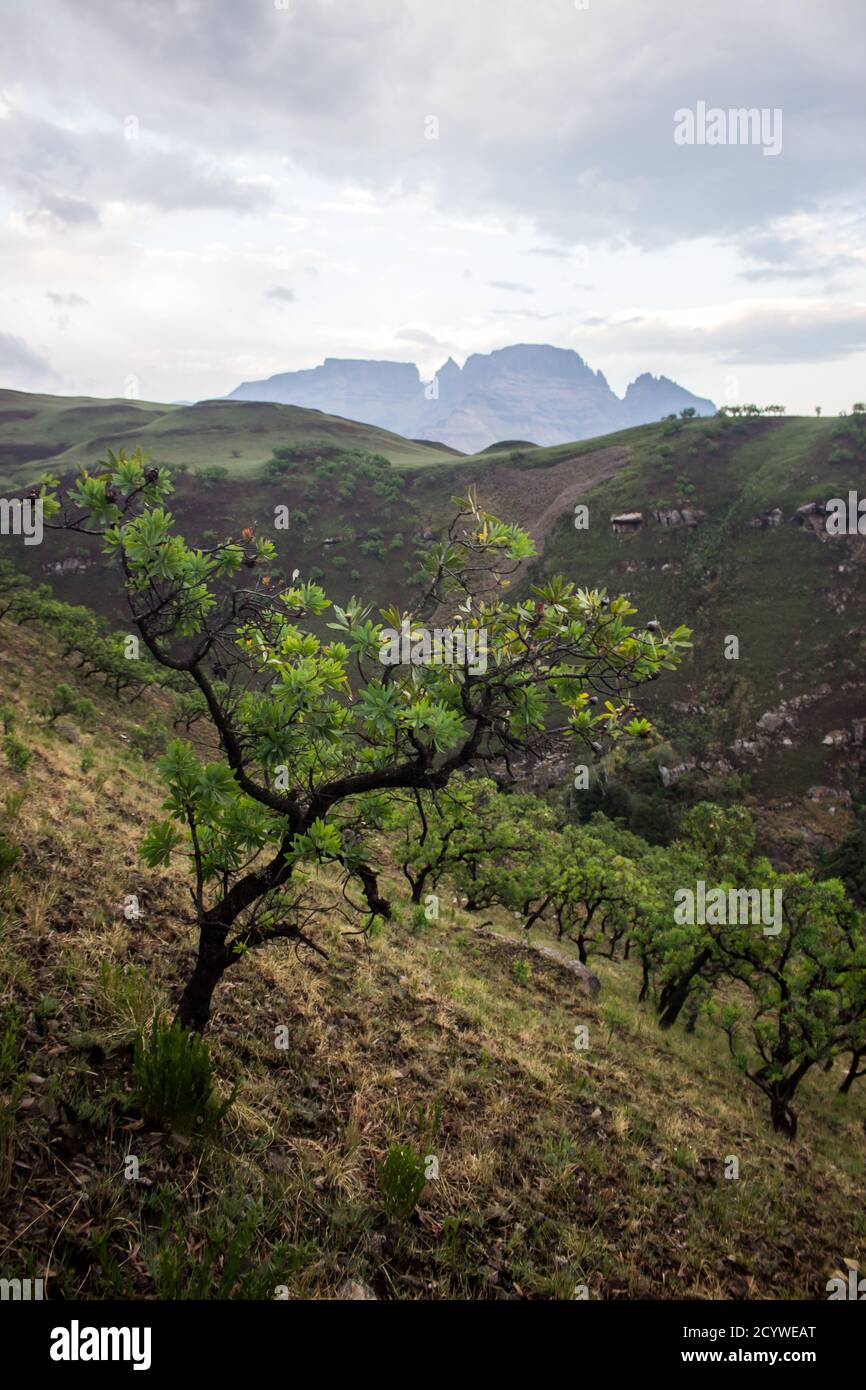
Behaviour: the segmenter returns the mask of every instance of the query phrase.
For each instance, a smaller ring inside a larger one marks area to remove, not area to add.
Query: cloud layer
[[[8,5],[0,61],[0,246],[7,277],[2,301],[12,337],[47,336],[48,292],[86,298],[89,313],[68,316],[50,356],[68,389],[117,389],[107,377],[122,335],[132,371],[153,383],[147,393],[183,397],[227,390],[242,376],[309,364],[326,354],[408,357],[411,343],[448,344],[459,356],[527,337],[527,325],[540,322],[545,339],[589,351],[615,378],[638,366],[673,374],[688,360],[702,375],[686,384],[714,396],[725,363],[852,362],[850,377],[839,373],[840,406],[861,367],[866,231],[861,200],[866,164],[861,124],[866,19],[861,0],[792,7],[788,0],[710,0],[692,7],[670,0],[592,0],[584,10],[567,0],[437,0],[179,0],[59,0],[51,6]],[[780,110],[783,118],[782,152],[769,160],[757,144],[683,145],[674,142],[674,112],[701,102],[710,107]],[[120,330],[110,308],[135,318]]]

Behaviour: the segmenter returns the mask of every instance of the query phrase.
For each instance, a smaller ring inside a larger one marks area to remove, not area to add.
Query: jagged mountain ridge
[[[591,438],[635,425],[653,423],[669,413],[691,407],[700,415],[715,414],[714,402],[697,396],[669,379],[644,373],[631,383],[622,399],[615,394],[601,371],[594,371],[576,351],[544,345],[521,344],[469,356],[462,368],[450,357],[427,384],[414,364],[375,360],[328,358],[316,368],[277,374],[265,380],[242,383],[227,397],[231,400],[271,402],[314,408],[382,427],[410,437],[438,440],[472,454],[503,438],[523,438],[544,446]]]

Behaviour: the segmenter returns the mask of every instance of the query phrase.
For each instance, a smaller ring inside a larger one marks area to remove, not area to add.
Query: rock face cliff
[[[243,383],[232,392],[228,399],[260,401],[296,405],[372,424],[411,436],[419,409],[419,400],[424,402],[424,388],[416,365],[395,362],[355,359],[326,358],[323,364],[311,369],[278,374],[265,381]]]
[[[715,414],[714,402],[698,397],[664,377],[642,374],[628,389],[622,400],[613,392],[603,374],[592,370],[577,352],[548,346],[523,344],[468,357],[462,369],[449,357],[430,382],[423,382],[415,365],[392,362],[329,358],[318,368],[275,375],[267,380],[242,383],[228,398],[267,401],[313,408],[380,426],[414,438],[435,439],[472,454],[499,440],[520,438],[545,446],[588,438],[656,420],[690,406],[699,415]]]

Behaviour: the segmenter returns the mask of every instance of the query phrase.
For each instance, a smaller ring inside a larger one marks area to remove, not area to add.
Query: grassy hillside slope
[[[638,979],[630,964],[593,961],[603,985],[595,1003],[579,992],[572,973],[523,944],[494,941],[477,928],[490,917],[500,933],[512,928],[496,910],[472,916],[450,901],[436,924],[415,925],[399,878],[389,876],[398,920],[370,940],[341,933],[341,918],[316,928],[330,958],[296,957],[286,944],[246,957],[220,989],[209,1041],[222,1093],[236,1098],[216,1132],[168,1133],[145,1123],[130,1098],[130,1041],[158,1008],[170,1005],[194,947],[186,885],[174,870],[146,870],[136,848],[163,799],[141,731],[159,699],[126,705],[84,680],[76,688],[98,702],[89,728],[65,719],[47,731],[40,710],[54,681],[77,681],[48,638],[5,621],[0,626],[0,681],[16,737],[33,755],[22,771],[5,765],[0,831],[21,850],[19,861],[0,883],[0,1000],[4,1021],[0,1099],[0,1272],[45,1274],[54,1297],[270,1297],[280,1285],[293,1297],[334,1298],[350,1279],[362,1280],[379,1298],[570,1298],[582,1283],[592,1298],[825,1298],[826,1281],[843,1260],[866,1259],[862,1179],[862,1095],[837,1096],[830,1077],[803,1087],[800,1137],[794,1146],[772,1135],[756,1091],[735,1075],[720,1036],[701,1021],[695,1034],[658,1032],[651,1010],[636,1005]],[[405,1226],[385,1218],[376,1163],[394,1142],[420,1143],[419,1125],[440,1167]],[[137,894],[144,917],[129,923],[122,904]],[[589,1050],[573,1046],[578,1024],[589,1027]],[[737,1180],[722,1176],[730,1155],[740,1160]],[[128,1157],[139,1160],[138,1180],[125,1178]],[[279,1027],[288,1027],[288,1048],[274,1046]]]
[[[246,477],[271,456],[272,448],[302,439],[374,451],[403,466],[420,466],[456,456],[447,446],[407,440],[385,430],[313,411],[273,404],[215,400],[184,406],[126,400],[59,397],[0,389],[0,489],[26,488],[49,466],[59,475],[95,465],[108,448],[147,449],[154,462],[197,468],[225,468],[238,477]]]
[[[561,515],[535,573],[569,572],[583,583],[631,593],[643,616],[656,616],[664,625],[685,620],[694,630],[694,651],[678,673],[642,701],[675,745],[677,755],[722,772],[736,767],[769,795],[802,794],[813,784],[829,780],[844,788],[862,775],[863,745],[854,725],[866,712],[866,535],[833,536],[793,523],[797,508],[810,502],[848,497],[849,488],[866,496],[866,452],[854,450],[843,460],[834,436],[837,421],[793,419],[744,421],[721,427],[717,421],[695,421],[670,437],[663,426],[647,432],[632,448],[629,463],[581,497],[589,508],[589,529],[576,530],[571,516]],[[665,526],[653,519],[652,512],[682,507],[704,513],[697,527]],[[636,533],[618,532],[610,525],[611,515],[641,511],[645,521]],[[778,526],[760,527],[752,522],[775,507],[782,513]],[[739,658],[726,657],[727,638],[739,639]],[[833,732],[846,736],[833,747],[823,742]]]

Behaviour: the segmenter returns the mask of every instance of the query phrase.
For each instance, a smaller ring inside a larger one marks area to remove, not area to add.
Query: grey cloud
[[[726,363],[773,364],[800,363],[841,360],[866,350],[866,305],[818,301],[795,304],[770,302],[750,305],[715,326],[696,328],[647,314],[627,321],[588,319],[583,324],[605,349],[648,352],[665,350],[681,354],[711,355]]]
[[[811,268],[791,266],[783,269],[774,269],[769,267],[753,268],[739,272],[739,278],[750,283],[771,283],[785,281],[812,280],[823,277],[826,268],[820,267]]]
[[[25,388],[56,383],[58,379],[57,374],[46,360],[29,348],[22,339],[13,335],[0,332],[0,374],[4,385]]]
[[[275,286],[267,291],[266,298],[283,304],[295,303],[297,299],[295,292],[289,288],[281,286]]]
[[[866,260],[845,252],[827,253],[819,238],[812,240],[801,237],[784,237],[771,233],[764,233],[743,241],[741,248],[744,255],[755,264],[740,273],[740,278],[752,283],[768,283],[791,280],[825,279],[830,276],[847,272],[866,269]]]
[[[409,342],[424,347],[433,347],[443,350],[450,350],[453,345],[443,343],[430,333],[419,329],[400,329],[394,335],[397,340]]]
[[[57,222],[67,225],[98,224],[100,220],[97,208],[91,203],[81,198],[56,193],[44,195],[36,213],[37,217],[39,212],[46,213]]]
[[[195,147],[219,166],[225,154],[288,158],[318,174],[352,179],[372,189],[432,187],[442,209],[532,219],[544,234],[567,245],[600,241],[660,247],[690,236],[726,236],[844,195],[866,172],[866,155],[859,128],[863,63],[862,0],[843,0],[791,14],[789,0],[729,0],[725,5],[684,7],[679,0],[658,0],[652,7],[614,0],[584,13],[565,3],[535,8],[532,15],[532,63],[526,63],[526,0],[444,0],[432,7],[424,0],[360,0],[354,4],[292,4],[282,12],[266,0],[174,0],[144,6],[134,0],[61,0],[57,6],[17,8],[3,19],[9,77],[100,102],[121,121],[129,106],[129,72],[148,75],[140,100],[142,128]],[[784,119],[784,150],[768,160],[756,146],[684,147],[673,144],[674,112],[700,99],[711,105],[782,108]],[[198,181],[199,206],[242,205],[251,196],[213,176]],[[431,113],[440,119],[440,140],[424,140],[424,120]],[[147,182],[158,207],[156,180]]]
[[[87,299],[74,292],[63,293],[48,290],[45,296],[54,304],[58,307],[64,307],[68,308],[82,306],[87,304]]]
[[[0,148],[0,182],[28,202],[30,217],[47,216],[66,226],[99,222],[98,204],[110,200],[148,205],[164,210],[223,209],[246,213],[271,201],[272,191],[265,183],[245,181],[224,172],[214,160],[184,147],[163,149],[142,140],[125,140],[120,120],[115,134],[101,130],[73,131],[18,110],[3,121]]]
[[[495,280],[487,282],[490,287],[512,293],[527,295],[531,295],[536,292],[531,286],[518,282],[506,280]]]

